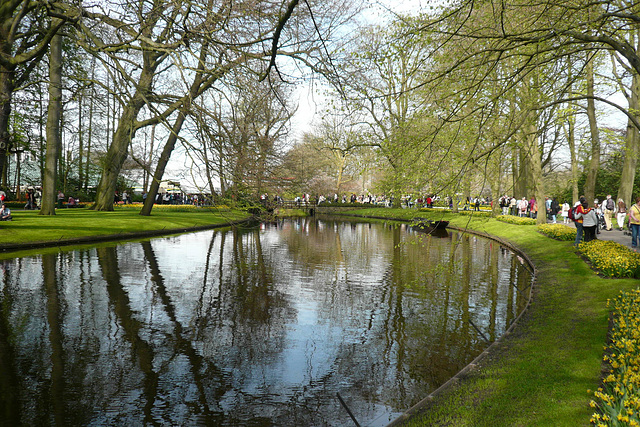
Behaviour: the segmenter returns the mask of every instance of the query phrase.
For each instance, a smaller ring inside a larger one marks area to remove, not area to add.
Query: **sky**
[[[312,85],[307,84],[298,86],[293,95],[295,101],[298,105],[298,109],[292,120],[292,126],[293,138],[299,140],[305,132],[309,132],[312,128],[314,120],[318,121],[321,117],[322,107],[326,99],[322,92],[322,83],[318,78]],[[382,23],[393,17],[394,13],[407,14],[418,13],[423,7],[427,7],[433,1],[425,0],[368,0],[364,3],[369,4],[364,10],[362,14],[362,19],[373,24]]]
[[[293,101],[299,105],[291,123],[292,128],[291,142],[299,141],[305,133],[311,131],[314,123],[321,119],[322,109],[326,100],[321,79],[317,78],[306,84],[298,85],[293,94]],[[362,14],[362,21],[374,24],[381,23],[393,17],[394,13],[409,14],[419,12],[423,7],[427,7],[434,0],[365,0],[365,8]],[[187,169],[184,154],[175,153],[170,162],[165,178],[180,181],[184,188],[193,189],[197,186],[203,186],[202,182],[194,184]]]

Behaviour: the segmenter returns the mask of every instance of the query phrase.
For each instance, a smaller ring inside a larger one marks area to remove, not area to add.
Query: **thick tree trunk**
[[[80,94],[78,100],[78,180],[77,189],[80,190],[84,187],[82,185],[83,179],[83,162],[84,140],[84,133],[83,122],[84,118],[82,109],[85,95],[85,90],[83,89]]]
[[[633,186],[635,178],[637,164],[640,153],[640,135],[639,131],[629,119],[627,127],[627,131],[625,153],[620,185],[618,191],[617,198],[623,200],[629,207],[634,202],[632,199]],[[640,76],[636,73],[633,74],[631,91],[628,112],[640,118]]]
[[[526,135],[525,140],[525,145],[524,150],[529,171],[530,171],[528,186],[529,197],[533,197],[536,201],[537,205],[537,224],[541,224],[546,223],[546,217],[545,194],[542,179],[542,166],[541,153],[538,141],[538,135],[536,123],[533,119],[524,129]],[[529,114],[535,115],[533,112]]]
[[[491,189],[491,198],[492,202],[491,207],[492,216],[496,216],[501,214],[501,210],[499,204],[499,200],[502,195],[503,190],[501,185],[502,179],[502,161],[500,156],[494,156],[487,160],[489,162],[487,167],[488,175],[487,179]]]
[[[570,115],[568,118],[568,124],[567,137],[570,153],[570,162],[571,170],[570,168],[571,177],[570,182],[572,190],[572,202],[571,206],[577,202],[579,198],[578,187],[578,174],[579,174],[577,158],[575,138],[575,115]]]
[[[45,160],[45,168],[40,215],[55,215],[56,188],[57,174],[57,165],[61,147],[60,134],[60,127],[62,103],[61,73],[62,67],[62,36],[58,34],[53,37],[50,47],[50,57],[49,72],[50,76],[49,89],[49,101],[46,134],[47,138]]]
[[[85,157],[86,158],[85,165],[85,170],[83,175],[83,179],[80,180],[80,183],[85,192],[87,191],[88,187],[91,159],[91,150],[93,129],[93,125],[94,99],[95,93],[92,88],[90,99],[89,114],[87,136],[87,143]]]
[[[594,96],[594,85],[593,62],[592,59],[587,62],[586,72],[587,71],[586,78],[587,82],[587,114],[588,118],[592,144],[591,157],[587,174],[587,179],[585,183],[584,194],[590,204],[593,203],[595,196],[595,189],[597,174],[600,164],[600,143],[599,132],[597,124]]]
[[[527,144],[526,137],[520,142],[520,146],[517,152],[517,164],[518,168],[517,175],[517,179],[515,189],[516,196],[519,200],[522,197],[531,198],[530,175],[530,166],[527,157]]]
[[[117,182],[121,169],[128,155],[128,148],[135,132],[134,122],[143,104],[144,103],[134,101],[125,107],[112,141],[104,159],[102,175],[97,188],[96,201],[94,209],[101,211],[112,211]]]
[[[0,66],[0,178],[6,176],[7,155],[10,145],[9,123],[11,112],[11,105],[14,86],[13,85],[14,71]]]
[[[145,104],[152,87],[155,70],[159,64],[155,61],[161,54],[157,52],[148,51],[143,54],[144,67],[139,78],[136,92],[124,107],[116,128],[114,123],[115,132],[104,159],[102,174],[96,192],[96,201],[93,208],[99,211],[112,211],[117,182],[122,167],[128,155],[128,149],[137,129],[136,124],[137,116]]]

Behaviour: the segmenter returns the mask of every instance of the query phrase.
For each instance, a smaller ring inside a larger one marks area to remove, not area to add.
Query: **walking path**
[[[612,228],[611,232],[603,229],[596,235],[597,239],[604,240],[613,241],[629,248],[631,248],[631,236],[629,230],[621,231],[617,228]],[[573,224],[566,224],[568,225],[573,227]],[[558,223],[562,223],[560,220]],[[548,222],[551,223],[551,221]]]
[[[596,237],[601,240],[607,240],[615,242],[631,248],[631,235],[626,233],[631,233],[627,231],[621,231],[616,228],[612,228],[611,232],[604,229],[599,232]]]

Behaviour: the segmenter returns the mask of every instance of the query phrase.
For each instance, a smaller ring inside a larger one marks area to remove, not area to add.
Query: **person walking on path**
[[[583,228],[584,242],[588,242],[596,239],[596,233],[599,219],[598,218],[597,209],[594,205],[591,209],[586,201],[581,205],[583,211],[579,212],[576,212],[576,218],[581,218],[583,221]]]
[[[567,201],[565,201],[562,206],[562,210],[563,222],[565,224],[570,224],[569,211],[571,208],[571,207]]]
[[[511,214],[511,215],[516,216],[517,216],[517,212],[518,210],[517,205],[518,201],[514,195],[513,198],[512,196],[509,203]]]
[[[617,204],[616,217],[620,232],[621,231],[622,231],[624,226],[625,218],[627,213],[627,209],[626,205],[623,200],[623,199],[620,198]]]
[[[557,215],[560,210],[560,206],[556,198],[554,197],[551,202],[550,204],[550,208],[549,209],[551,218],[554,224],[557,223]]]
[[[573,246],[578,246],[579,243],[581,243],[583,234],[583,220],[582,215],[584,211],[582,204],[587,202],[584,196],[581,196],[579,201],[575,204],[575,214],[574,214],[576,229],[576,238]]]
[[[524,197],[518,202],[518,206],[519,216],[522,217],[526,216],[526,212],[527,210],[528,204],[525,197]]]
[[[629,210],[629,220],[632,236],[631,242],[631,246],[632,250],[637,251],[638,249],[638,242],[640,235],[640,197],[636,197],[636,202]]]
[[[615,211],[615,203],[611,195],[607,195],[604,203],[603,210],[604,218],[607,232],[612,230],[612,218]]]

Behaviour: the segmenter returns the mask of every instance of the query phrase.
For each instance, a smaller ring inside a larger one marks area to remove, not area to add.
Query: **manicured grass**
[[[201,226],[223,224],[240,221],[250,216],[246,211],[225,209],[217,210],[194,209],[190,212],[183,212],[166,209],[154,209],[151,216],[145,217],[139,215],[139,209],[118,209],[112,212],[98,212],[86,209],[58,209],[55,216],[44,216],[38,215],[38,211],[12,211],[13,221],[0,222],[0,246],[17,243],[24,243],[62,241],[89,236],[123,235],[158,230],[176,230]]]
[[[441,393],[423,411],[409,419],[404,425],[413,426],[569,426],[588,425],[593,409],[589,407],[589,402],[600,383],[602,358],[608,327],[607,299],[615,299],[620,290],[629,290],[638,286],[638,280],[603,278],[593,271],[578,255],[570,242],[557,241],[538,233],[535,228],[499,222],[494,219],[476,218],[440,212],[429,213],[407,210],[370,209],[349,212],[354,215],[410,219],[414,217],[450,220],[452,225],[487,233],[509,241],[528,255],[537,268],[537,275],[532,304],[513,332],[509,335],[460,382]]]

